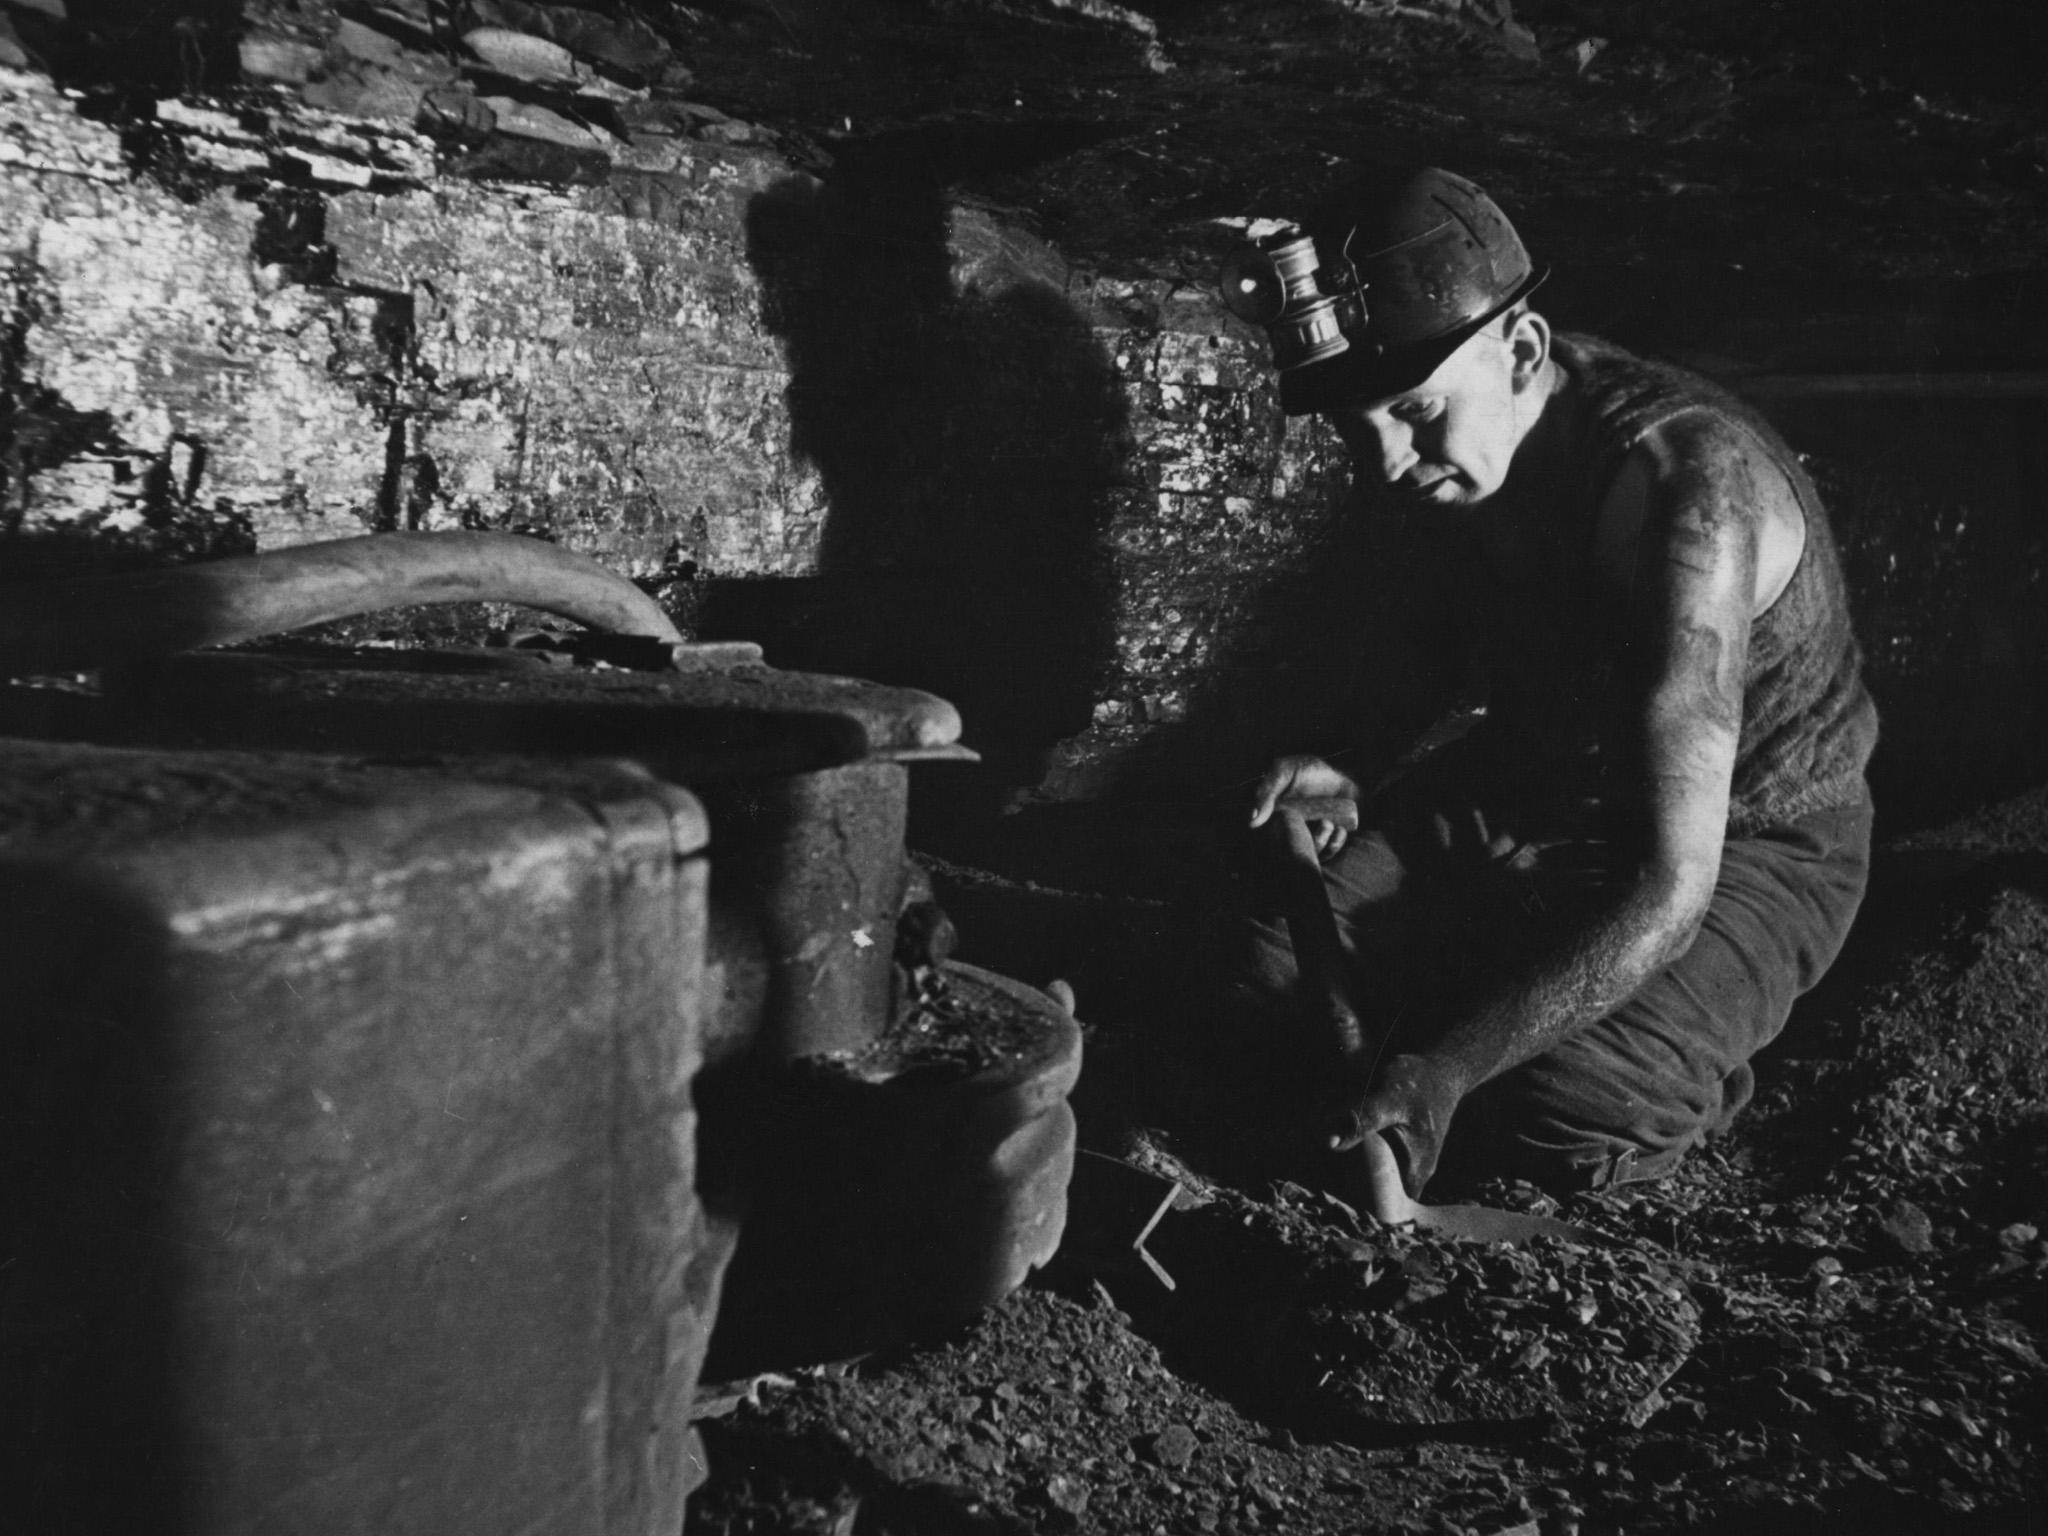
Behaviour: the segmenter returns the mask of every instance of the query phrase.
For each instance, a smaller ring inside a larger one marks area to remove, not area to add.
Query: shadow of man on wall
[[[829,503],[816,578],[721,584],[702,612],[704,632],[759,639],[777,666],[844,673],[932,691],[956,704],[981,765],[932,774],[919,791],[920,818],[941,836],[1029,800],[1051,771],[1058,743],[1086,729],[1113,650],[1113,579],[1103,537],[1112,489],[1130,462],[1125,405],[1097,341],[1056,283],[1007,250],[955,254],[944,143],[871,144],[844,155],[825,184],[794,176],[757,196],[748,213],[749,258],[762,284],[766,322],[786,345],[793,452],[820,475]]]

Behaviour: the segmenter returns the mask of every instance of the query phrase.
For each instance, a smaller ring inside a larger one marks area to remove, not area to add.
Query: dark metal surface
[[[711,1145],[743,1161],[753,1187],[707,1367],[715,1379],[859,1355],[962,1322],[1013,1290],[1060,1247],[1077,1129],[1067,1098],[1081,1070],[1081,1034],[1071,1015],[1034,988],[974,967],[948,963],[949,983],[1012,1043],[999,1063],[978,1071],[913,1065],[871,1081],[824,1062],[807,1072],[784,1071],[704,1097]]]
[[[890,1018],[896,931],[909,873],[903,851],[909,770],[893,761],[862,761],[809,773],[715,780],[702,788],[716,831],[712,900],[753,924],[767,969],[765,1003],[752,1031],[755,1051],[764,1060],[788,1061],[817,1054],[857,1050],[872,1040]]]
[[[837,1078],[833,1067],[872,1045],[899,1003],[897,924],[911,890],[904,844],[909,760],[960,754],[958,713],[930,693],[764,667],[751,647],[724,645],[695,665],[688,647],[645,669],[572,650],[195,653],[139,665],[109,679],[103,729],[120,741],[439,761],[449,773],[475,772],[507,752],[569,761],[612,756],[700,793],[712,826],[709,936],[689,959],[704,963],[708,1048],[716,1067],[690,1085],[705,1122],[693,1195],[703,1201],[693,1318],[705,1322],[718,1307],[729,1356],[805,1364],[964,1319],[1014,1288],[1060,1241],[1075,1133],[1066,1093],[1079,1069],[1078,1026],[1043,994],[970,967],[948,973],[1032,1041],[1019,1059],[971,1076],[919,1068],[874,1085]],[[601,986],[578,961],[525,935],[537,990]],[[737,1243],[732,1284],[721,1295],[720,1265]]]
[[[0,743],[0,994],[7,998],[10,1067],[0,1088],[10,1260],[0,1281],[1,1464],[14,1528],[205,1532],[548,1532],[674,1536],[695,1471],[686,1414],[731,1237],[698,1209],[690,1084],[697,1062],[705,876],[702,815],[686,792],[616,769],[498,771],[499,782],[316,762]]]
[[[759,1018],[721,1020],[720,1035],[749,1034],[763,1055],[779,1060],[858,1047],[874,1037],[889,1017],[895,928],[905,889],[904,841],[908,778],[902,761],[955,751],[960,722],[951,706],[927,693],[763,666],[742,647],[722,645],[712,663],[646,671],[566,664],[564,655],[503,650],[204,653],[173,657],[118,678],[110,690],[108,733],[133,742],[400,756],[500,753],[624,757],[701,792],[716,824],[714,899],[730,918],[720,932],[756,948],[767,973]]]
[[[951,704],[920,691],[731,661],[732,647],[720,646],[717,663],[650,671],[522,664],[494,651],[425,651],[201,653],[167,658],[109,679],[106,730],[111,738],[138,744],[345,752],[466,753],[491,752],[630,756],[676,781],[810,771],[875,757],[922,757],[956,747],[961,723]]]

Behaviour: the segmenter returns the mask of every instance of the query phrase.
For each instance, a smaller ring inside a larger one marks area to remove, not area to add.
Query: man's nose
[[[1387,484],[1396,484],[1418,460],[1413,445],[1413,431],[1407,424],[1395,418],[1372,424],[1379,451],[1381,476]]]

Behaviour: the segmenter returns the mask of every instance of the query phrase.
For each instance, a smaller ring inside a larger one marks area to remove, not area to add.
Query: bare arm
[[[1741,718],[1749,629],[1756,591],[1759,517],[1740,465],[1711,476],[1689,475],[1666,450],[1651,448],[1630,461],[1611,490],[1604,515],[1642,528],[1625,581],[1636,689],[1632,723],[1639,734],[1641,818],[1636,858],[1617,894],[1528,967],[1505,978],[1423,1054],[1391,1058],[1358,1108],[1354,1133],[1334,1138],[1343,1146],[1384,1131],[1402,1152],[1411,1193],[1426,1183],[1456,1102],[1467,1092],[1611,1012],[1693,941],[1718,875]]]

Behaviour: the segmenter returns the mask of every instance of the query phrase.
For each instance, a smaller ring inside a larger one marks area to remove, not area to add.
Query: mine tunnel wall
[[[1341,459],[1321,426],[1279,417],[1258,337],[1221,311],[1202,273],[1135,279],[1079,269],[1015,222],[894,164],[845,161],[823,182],[760,147],[639,133],[604,166],[582,156],[555,178],[452,173],[436,143],[399,124],[316,111],[283,97],[260,109],[170,96],[117,114],[30,71],[0,70],[0,581],[33,581],[396,529],[491,529],[533,533],[603,559],[657,593],[699,634],[762,639],[775,662],[933,688],[959,703],[986,762],[975,791],[980,810],[1121,796],[1217,804],[1269,749],[1354,741],[1370,757],[1447,687],[1396,635],[1409,589],[1394,535],[1345,518]],[[1920,820],[2038,776],[2047,764],[2043,394],[1917,396],[1910,390],[1766,396],[1834,506],[1886,725],[1879,786],[1900,820]],[[1809,363],[1781,331],[1720,338],[1697,305],[1676,328],[1615,299],[1650,292],[1604,273],[1599,284],[1559,285],[1555,314],[1732,374]],[[1916,369],[1940,352],[1937,323],[1917,354],[1873,365]]]

